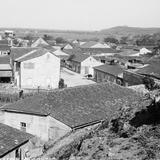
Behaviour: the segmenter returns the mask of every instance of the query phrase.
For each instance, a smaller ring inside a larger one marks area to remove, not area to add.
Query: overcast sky
[[[13,27],[38,28],[72,30],[98,30],[116,26],[127,25],[127,26],[148,27],[160,27],[160,0],[0,0],[0,27]]]

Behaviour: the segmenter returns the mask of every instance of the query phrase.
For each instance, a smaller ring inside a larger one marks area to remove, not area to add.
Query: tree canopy
[[[118,39],[111,37],[106,37],[108,38],[104,38],[104,42],[106,43],[110,42],[108,43],[112,43],[119,44],[119,43]]]

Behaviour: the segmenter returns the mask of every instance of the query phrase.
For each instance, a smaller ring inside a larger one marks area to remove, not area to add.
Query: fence
[[[0,102],[3,103],[10,103],[20,100],[20,98],[19,93],[15,92],[16,93],[12,93],[0,92]],[[34,95],[36,93],[24,93],[23,96],[23,98],[26,98]]]

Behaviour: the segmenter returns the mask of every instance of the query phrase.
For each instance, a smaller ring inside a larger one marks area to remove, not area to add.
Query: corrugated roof
[[[123,105],[136,106],[134,105],[141,101],[140,96],[133,91],[129,89],[122,87],[112,83],[97,83],[99,84],[88,85],[64,89],[60,90],[56,90],[50,93],[46,94],[42,94],[36,95],[32,97],[21,100],[12,104],[6,105],[1,109],[5,111],[10,111],[22,113],[36,114],[45,116],[49,115],[63,123],[73,128],[78,126],[96,121],[105,119],[106,117],[108,118],[114,115],[116,110]]]
[[[4,157],[7,154],[17,147],[21,145],[26,142],[33,137],[32,135],[21,131],[11,127],[4,124],[0,123],[0,158]]]
[[[112,75],[117,76],[122,73],[123,73],[124,69],[119,65],[113,64],[114,65],[105,64],[100,66],[94,67],[95,70],[103,71],[102,72],[108,73]]]

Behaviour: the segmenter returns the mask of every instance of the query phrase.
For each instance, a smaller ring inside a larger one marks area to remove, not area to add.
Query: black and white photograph
[[[160,0],[0,0],[0,160],[160,160]]]

